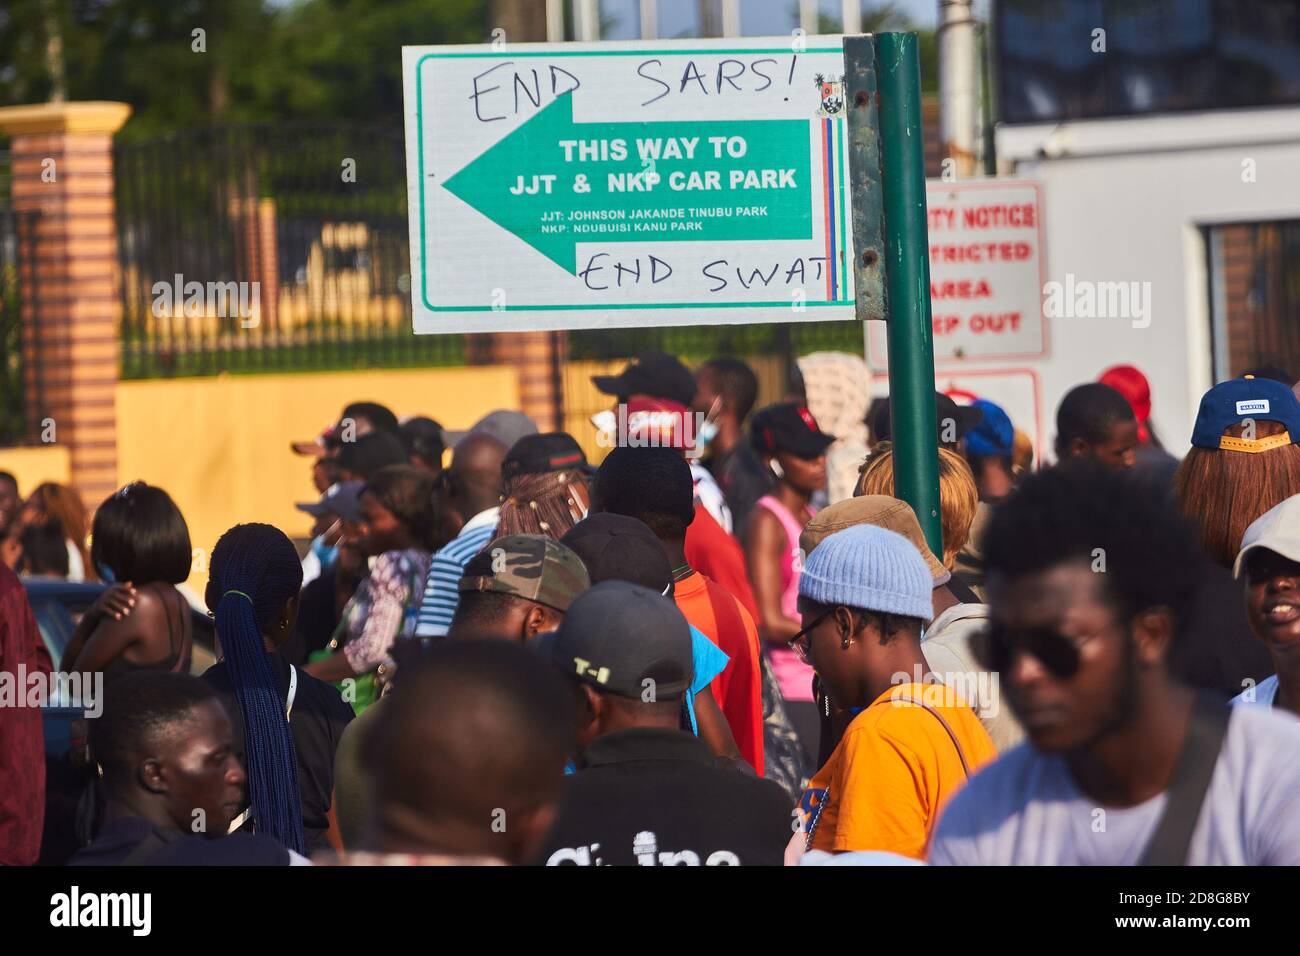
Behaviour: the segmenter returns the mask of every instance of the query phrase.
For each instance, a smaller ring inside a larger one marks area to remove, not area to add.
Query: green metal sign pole
[[[886,298],[883,315],[887,320],[895,495],[913,507],[932,552],[942,556],[933,352],[919,60],[916,34],[885,33],[870,37],[846,37],[844,42],[851,137],[850,162],[853,181],[855,268],[864,268],[874,257],[873,230],[864,228],[868,243],[859,238],[858,217],[882,210],[884,226],[882,240]],[[853,134],[871,119],[877,122],[880,162],[877,172],[866,161],[853,169],[861,136]]]

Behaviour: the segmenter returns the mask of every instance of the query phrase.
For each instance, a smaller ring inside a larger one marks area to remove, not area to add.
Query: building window
[[[1274,367],[1286,372],[1294,383],[1300,375],[1300,219],[1212,226],[1207,229],[1214,377],[1217,382],[1262,367]]]

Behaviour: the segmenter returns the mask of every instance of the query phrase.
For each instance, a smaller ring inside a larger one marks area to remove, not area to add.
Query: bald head
[[[430,648],[417,663],[402,664],[401,677],[364,739],[365,764],[374,784],[374,816],[369,837],[374,848],[388,851],[486,854],[521,863],[537,850],[553,818],[565,763],[573,750],[574,700],[557,673],[541,657],[513,643],[447,639]]]
[[[449,472],[452,503],[466,520],[498,503],[502,488],[501,467],[508,449],[501,441],[487,434],[479,433],[467,436],[456,446]]]

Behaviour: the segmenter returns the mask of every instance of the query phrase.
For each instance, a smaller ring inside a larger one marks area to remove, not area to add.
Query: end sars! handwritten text
[[[787,68],[775,57],[762,56],[747,61],[727,56],[715,62],[688,59],[683,66],[667,66],[661,58],[651,58],[638,63],[634,72],[646,86],[646,99],[638,104],[645,107],[672,95],[704,97],[740,93],[760,93],[779,83],[793,85],[798,54],[791,54]],[[539,67],[519,67],[514,59],[496,64],[472,77],[470,98],[476,119],[484,123],[504,120],[525,110],[540,108],[546,92],[553,98],[582,87],[581,79],[569,70],[554,64],[545,64]]]

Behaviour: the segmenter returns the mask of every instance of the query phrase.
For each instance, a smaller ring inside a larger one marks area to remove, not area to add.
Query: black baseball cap
[[[558,630],[540,645],[564,674],[603,693],[639,700],[651,687],[657,699],[665,700],[684,695],[693,680],[692,642],[689,624],[672,600],[642,586],[624,581],[606,580],[583,593],[570,606]]]
[[[562,432],[523,436],[511,446],[503,462],[501,470],[503,479],[508,480],[522,474],[538,474],[575,469],[590,475],[595,473],[595,468],[590,465],[582,449],[570,434]]]
[[[661,542],[644,522],[634,517],[607,512],[590,515],[577,523],[560,540],[581,558],[593,584],[608,580],[629,581],[663,594],[672,583],[672,567]]]
[[[983,420],[983,411],[975,406],[960,406],[950,397],[937,390],[935,394],[937,432],[941,439],[945,429],[945,422],[951,420],[954,424],[958,441]],[[877,442],[891,440],[892,432],[890,399],[886,397],[877,403],[873,413],[868,422],[873,437]]]
[[[794,403],[780,403],[765,408],[756,413],[751,420],[751,440],[754,447],[760,454],[773,454],[779,451],[786,451],[800,458],[813,459],[820,457],[836,438],[821,431],[815,419],[807,408]]]
[[[371,425],[374,431],[384,432],[400,438],[401,433],[399,422],[396,416],[388,407],[375,402],[361,401],[351,403],[344,408],[340,416],[340,425],[336,425],[336,430],[340,430],[341,423],[359,417],[365,418]]]
[[[697,388],[696,379],[689,369],[676,358],[660,351],[647,351],[636,354],[618,376],[592,376],[592,383],[603,393],[624,398],[639,395],[670,399],[688,407],[692,405]]]
[[[381,468],[396,464],[406,464],[408,460],[407,453],[400,439],[390,432],[382,431],[375,431],[362,436],[351,442],[343,441],[336,457],[339,467],[367,480]]]
[[[420,416],[409,419],[401,424],[401,438],[408,455],[417,455],[431,462],[440,463],[446,444],[444,440],[444,430],[438,422],[427,417]]]

